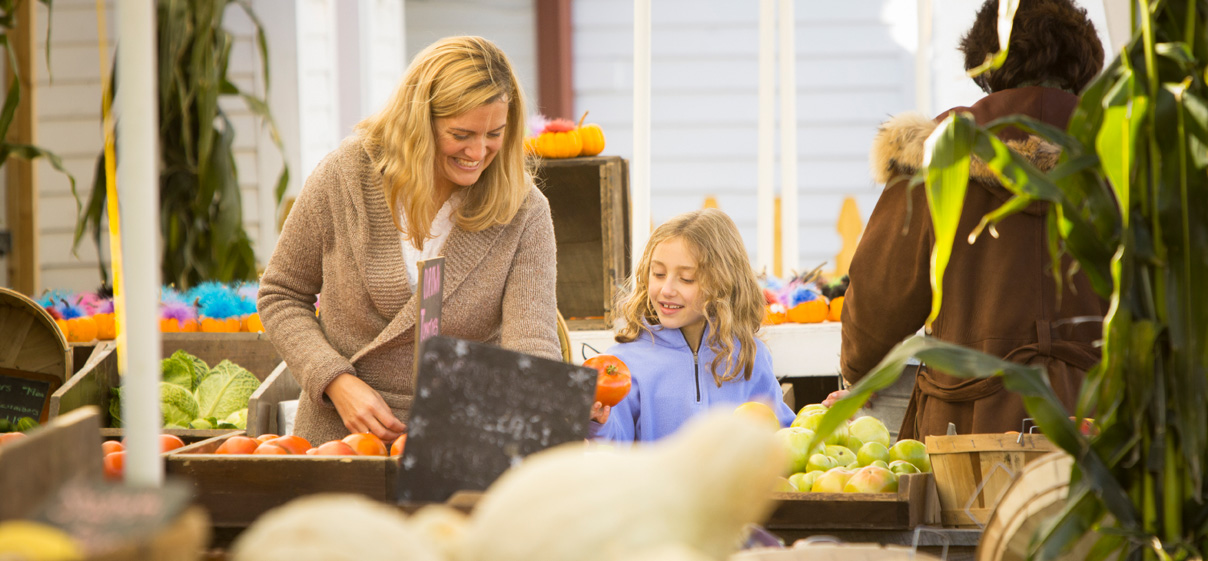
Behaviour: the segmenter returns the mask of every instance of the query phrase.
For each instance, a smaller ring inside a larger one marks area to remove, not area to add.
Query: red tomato
[[[614,406],[622,400],[631,388],[631,375],[625,363],[615,356],[609,355],[597,355],[584,362],[584,366],[596,369],[599,373],[597,383],[595,400],[607,406]]]
[[[115,451],[104,456],[103,461],[103,471],[105,478],[114,481],[119,481],[123,478],[124,468],[125,451]]]

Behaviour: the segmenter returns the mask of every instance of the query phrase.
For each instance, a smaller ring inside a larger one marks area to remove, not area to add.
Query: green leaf
[[[924,165],[927,169],[926,197],[931,212],[935,242],[931,258],[932,309],[926,321],[928,328],[938,315],[942,300],[943,276],[950,259],[968,183],[971,149],[976,133],[976,126],[968,114],[948,116],[926,140]]]
[[[182,427],[186,427],[199,416],[199,408],[198,401],[190,391],[178,385],[165,382],[160,382],[161,406],[164,426],[175,425]]]
[[[224,360],[210,370],[209,374],[196,390],[196,397],[200,407],[200,416],[223,419],[240,409],[246,409],[251,395],[260,386],[260,381],[251,373],[228,360]]]

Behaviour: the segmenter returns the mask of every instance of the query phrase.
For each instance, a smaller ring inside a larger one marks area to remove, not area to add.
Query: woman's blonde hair
[[[748,380],[753,370],[756,349],[755,338],[766,313],[765,302],[737,227],[728,215],[718,209],[703,209],[675,216],[656,229],[646,245],[641,261],[628,282],[629,290],[622,298],[619,306],[623,323],[616,336],[617,342],[632,342],[659,321],[648,294],[652,254],[655,247],[668,240],[677,238],[683,241],[696,260],[697,304],[702,306],[709,333],[707,344],[716,355],[709,367],[718,386],[741,375]],[[735,338],[738,344],[738,357],[734,360]]]
[[[511,64],[504,52],[489,40],[479,36],[447,37],[430,45],[415,57],[388,103],[378,112],[358,124],[376,169],[381,170],[386,200],[396,226],[416,248],[422,248],[424,241],[431,237],[430,226],[439,209],[435,203],[435,119],[456,116],[490,103],[501,101],[508,103],[507,125],[499,151],[475,184],[464,190],[465,197],[457,214],[458,226],[470,231],[478,231],[511,221],[527,196],[531,180],[523,149],[523,139],[526,128],[524,95]],[[399,207],[406,213],[408,229],[401,228]]]

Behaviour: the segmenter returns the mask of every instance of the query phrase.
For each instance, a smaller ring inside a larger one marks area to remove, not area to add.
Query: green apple
[[[889,450],[891,463],[896,460],[903,460],[914,464],[920,471],[925,473],[931,471],[931,466],[925,445],[921,441],[910,439],[903,439],[894,444]]]
[[[867,416],[862,416],[850,422],[848,428],[849,433],[848,446],[854,450],[859,450],[863,444],[871,442],[878,442],[887,448],[890,444],[890,434],[884,423],[875,417]]]
[[[812,451],[806,448],[814,436],[813,431],[799,427],[787,427],[777,431],[777,437],[789,462],[785,472],[787,474],[806,471],[806,465],[810,456],[814,453],[821,452],[821,445],[816,446]]]
[[[852,475],[844,485],[843,492],[848,493],[897,493],[898,485],[897,475],[888,469],[875,466],[868,466],[859,469]]]
[[[823,453],[836,459],[839,466],[845,467],[854,465],[857,461],[856,454],[846,447],[837,445],[826,445]]]
[[[867,465],[872,466],[876,466],[884,468],[889,470],[889,465],[884,461],[880,460],[876,460]],[[913,464],[908,464],[908,461],[907,464],[913,466]],[[868,466],[863,466],[866,467]]]
[[[895,473],[900,475],[905,474],[916,474],[922,472],[915,465],[909,462],[901,460],[895,460],[888,463],[888,468]]]
[[[818,411],[825,412],[829,409],[820,403],[813,403],[803,406],[798,412],[798,416],[808,411]]]
[[[854,471],[841,468],[833,468],[820,475],[814,482],[811,491],[817,492],[841,493],[848,480],[853,476]]]
[[[886,463],[890,460],[888,448],[879,442],[867,442],[857,450],[857,463],[861,466],[867,466],[876,461],[882,461],[882,463]]]
[[[804,410],[799,413],[790,426],[805,428],[811,430],[815,430],[820,422],[825,411],[813,410]]]
[[[792,483],[798,492],[810,492],[815,480],[825,472],[815,470],[804,473],[795,473],[788,478],[789,482]]]
[[[777,477],[775,487],[773,488],[773,492],[786,492],[788,493],[797,492],[796,487],[792,484],[790,480],[783,477]]]
[[[839,467],[838,460],[830,456],[820,453],[815,453],[809,457],[805,471],[827,471],[833,468]]]

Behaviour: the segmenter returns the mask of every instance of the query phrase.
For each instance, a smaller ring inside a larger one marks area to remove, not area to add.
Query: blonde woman
[[[388,442],[403,433],[414,397],[415,307],[416,261],[442,255],[446,258],[441,334],[492,344],[546,358],[559,359],[555,297],[556,249],[548,201],[533,185],[523,154],[524,96],[508,58],[496,45],[480,37],[453,37],[437,41],[416,56],[386,107],[364,121],[311,174],[291,211],[261,282],[258,306],[267,333],[302,388],[294,432],[315,444],[359,432],[369,432]],[[315,303],[321,293],[321,310],[316,317]]]
[[[614,345],[605,352],[625,361],[632,375],[631,391],[612,409],[597,402],[593,407],[592,434],[594,438],[621,441],[654,441],[672,433],[692,416],[715,406],[735,407],[747,401],[760,401],[772,406],[782,426],[788,426],[796,416],[782,400],[779,385],[773,373],[770,351],[756,336],[765,314],[765,302],[734,221],[717,209],[706,209],[678,215],[655,229],[630,282],[632,289],[621,306],[622,322]]]

